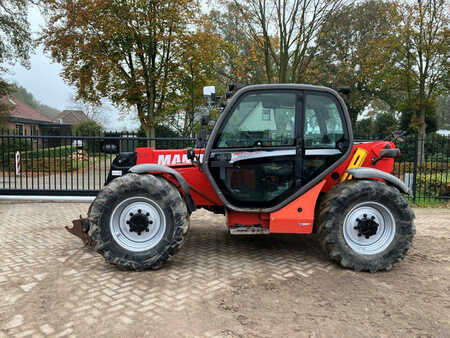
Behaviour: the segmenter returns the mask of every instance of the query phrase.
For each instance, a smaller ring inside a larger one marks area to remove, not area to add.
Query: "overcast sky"
[[[31,57],[31,68],[27,69],[18,64],[9,68],[10,72],[6,75],[6,79],[16,83],[32,93],[34,97],[42,103],[61,110],[73,108],[73,104],[70,98],[74,95],[75,90],[66,84],[60,76],[62,69],[61,65],[57,63],[53,63],[51,59],[43,53],[42,48],[38,48]],[[133,117],[122,120],[119,119],[119,112],[112,108],[107,120],[105,127],[112,130],[118,130],[124,128],[130,129],[137,128],[139,124]],[[38,8],[32,6],[29,11],[29,20],[33,33],[36,35],[46,23]]]

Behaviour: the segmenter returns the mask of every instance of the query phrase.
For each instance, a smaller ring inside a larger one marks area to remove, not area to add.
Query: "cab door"
[[[208,160],[208,168],[216,184],[227,201],[242,208],[266,208],[275,206],[291,195],[299,183],[301,163],[303,149],[298,147],[301,136],[301,129],[297,127],[301,118],[302,106],[302,91],[264,91],[260,90],[243,95],[233,107],[227,118],[215,139]]]

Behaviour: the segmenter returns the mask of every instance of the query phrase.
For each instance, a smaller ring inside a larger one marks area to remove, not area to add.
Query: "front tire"
[[[330,190],[321,201],[317,223],[319,238],[322,247],[330,258],[338,262],[344,267],[353,269],[357,271],[366,271],[375,272],[381,270],[390,270],[393,264],[402,259],[411,245],[415,233],[414,214],[410,207],[406,198],[402,196],[397,189],[379,181],[365,180],[352,180],[339,184]]]
[[[189,226],[189,217],[185,203],[177,188],[172,184],[162,177],[151,175],[128,174],[114,180],[100,192],[91,207],[89,214],[90,227],[89,236],[93,242],[95,250],[103,256],[107,262],[116,265],[122,269],[131,270],[158,269],[176,252],[183,242]]]

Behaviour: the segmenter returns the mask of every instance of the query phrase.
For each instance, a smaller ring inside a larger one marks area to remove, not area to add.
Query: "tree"
[[[175,101],[172,107],[172,111],[181,111],[184,116],[182,126],[181,135],[193,137],[195,112],[198,112],[198,107],[202,105],[204,101],[203,94],[203,86],[215,84],[215,80],[218,70],[222,69],[224,62],[222,52],[226,46],[226,44],[219,35],[210,31],[209,26],[210,22],[204,16],[203,24],[199,25],[196,32],[187,37],[184,42],[180,68],[177,76],[179,85],[179,99]]]
[[[439,126],[439,129],[450,130],[450,95],[443,95],[438,98],[437,103],[437,118]]]
[[[93,120],[84,120],[77,123],[77,124],[73,126],[74,132],[74,134],[82,136],[89,136],[100,135],[100,134],[103,130],[102,126],[95,121]]]
[[[29,25],[27,19],[27,12],[28,4],[27,0],[2,0],[0,3],[0,32],[1,36],[0,45],[0,65],[4,65],[6,63],[12,65],[18,62],[25,66],[29,66],[29,56],[32,49],[32,42]],[[0,71],[5,71],[4,66],[0,66]]]
[[[0,100],[0,128],[7,126],[8,116],[9,118],[9,112],[11,108],[11,104],[10,106],[7,102],[4,102]],[[4,97],[4,96],[9,94],[11,90],[11,86],[7,83],[4,80],[3,82],[0,78],[0,98]]]
[[[166,103],[177,97],[177,81],[176,77],[182,52],[181,48],[183,40],[190,34],[188,28],[198,10],[194,0],[153,1],[143,0],[116,0],[112,1],[94,0],[47,0],[47,8],[48,24],[42,36],[46,50],[51,52],[53,59],[63,65],[63,77],[70,84],[76,87],[78,97],[91,102],[99,102],[101,98],[109,98],[115,105],[127,107],[135,106],[141,124],[149,137],[155,137],[155,126],[167,117]]]
[[[23,87],[19,85],[15,84],[12,87],[11,94],[15,96],[15,97],[29,105],[51,119],[55,119],[61,112],[57,109],[47,105],[43,104],[36,99],[31,92],[29,92]]]
[[[32,48],[32,42],[29,25],[27,21],[27,0],[2,0],[0,3],[0,86],[0,98],[10,93],[12,88],[2,77],[2,73],[6,72],[5,64],[14,65],[17,61],[26,67],[29,67],[29,55]],[[9,106],[5,104],[0,104],[0,117],[4,122],[7,118],[9,111]]]
[[[105,104],[100,101],[100,103],[96,102],[92,102],[81,99],[76,99],[75,95],[70,95],[69,98],[71,108],[69,109],[80,110],[91,120],[95,121],[99,125],[103,126],[109,122],[109,118],[105,109]]]
[[[411,126],[418,131],[419,142],[418,146],[417,159],[419,163],[423,161],[425,155],[424,151],[427,123],[427,119],[435,110],[435,104],[437,96],[442,93],[448,93],[449,83],[448,51],[449,47],[449,9],[447,0],[419,0],[415,1],[409,1],[401,6],[401,12],[402,24],[399,31],[402,41],[398,49],[399,54],[403,57],[400,67],[404,73],[404,77],[408,91],[406,106],[413,112],[411,119]]]
[[[241,5],[237,5],[233,2],[228,2],[223,10],[212,10],[205,19],[208,24],[206,30],[219,36],[223,40],[221,50],[223,61],[220,68],[216,68],[216,72],[215,77],[218,82],[223,84],[229,82],[247,84],[256,84],[266,82],[264,55],[250,35],[245,33],[247,30],[247,13],[242,11]]]
[[[356,137],[369,138],[373,138],[382,139],[389,138],[392,134],[392,132],[398,129],[398,120],[396,116],[391,112],[379,112],[373,117],[369,117],[356,121],[355,126],[354,134]]]
[[[73,134],[80,136],[99,136],[102,134],[103,130],[102,126],[94,120],[84,120],[79,122],[73,126]],[[100,151],[102,143],[100,138],[88,138],[83,140],[83,145],[84,149],[90,152],[95,154],[95,153]]]
[[[242,33],[247,33],[261,53],[264,58],[266,81],[270,83],[302,82],[306,70],[315,54],[316,44],[314,43],[326,18],[341,6],[344,0],[248,0],[244,1],[232,0],[246,22],[246,30]]]
[[[393,88],[397,88],[396,78],[393,74],[397,56],[393,52],[398,43],[398,39],[393,28],[398,26],[400,20],[396,3],[374,0],[355,2],[341,7],[329,15],[321,28],[317,42],[316,54],[305,74],[308,82],[316,84],[327,85],[335,88],[343,86],[351,87],[350,95],[343,97],[347,104],[351,119],[354,125],[359,114],[372,102],[376,99],[381,99],[395,107]]]

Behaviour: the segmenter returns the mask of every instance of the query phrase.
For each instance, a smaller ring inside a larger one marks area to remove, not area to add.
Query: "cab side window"
[[[315,149],[319,148],[324,149],[335,149],[337,142],[341,140],[344,136],[344,123],[341,116],[339,105],[336,99],[330,95],[324,94],[310,93],[306,95],[305,104],[305,114],[304,137],[306,149]]]
[[[294,145],[295,135],[295,111],[296,95],[293,93],[275,93],[265,93],[251,94],[244,97],[235,107],[222,132],[217,143],[218,148],[260,147],[289,146]]]

